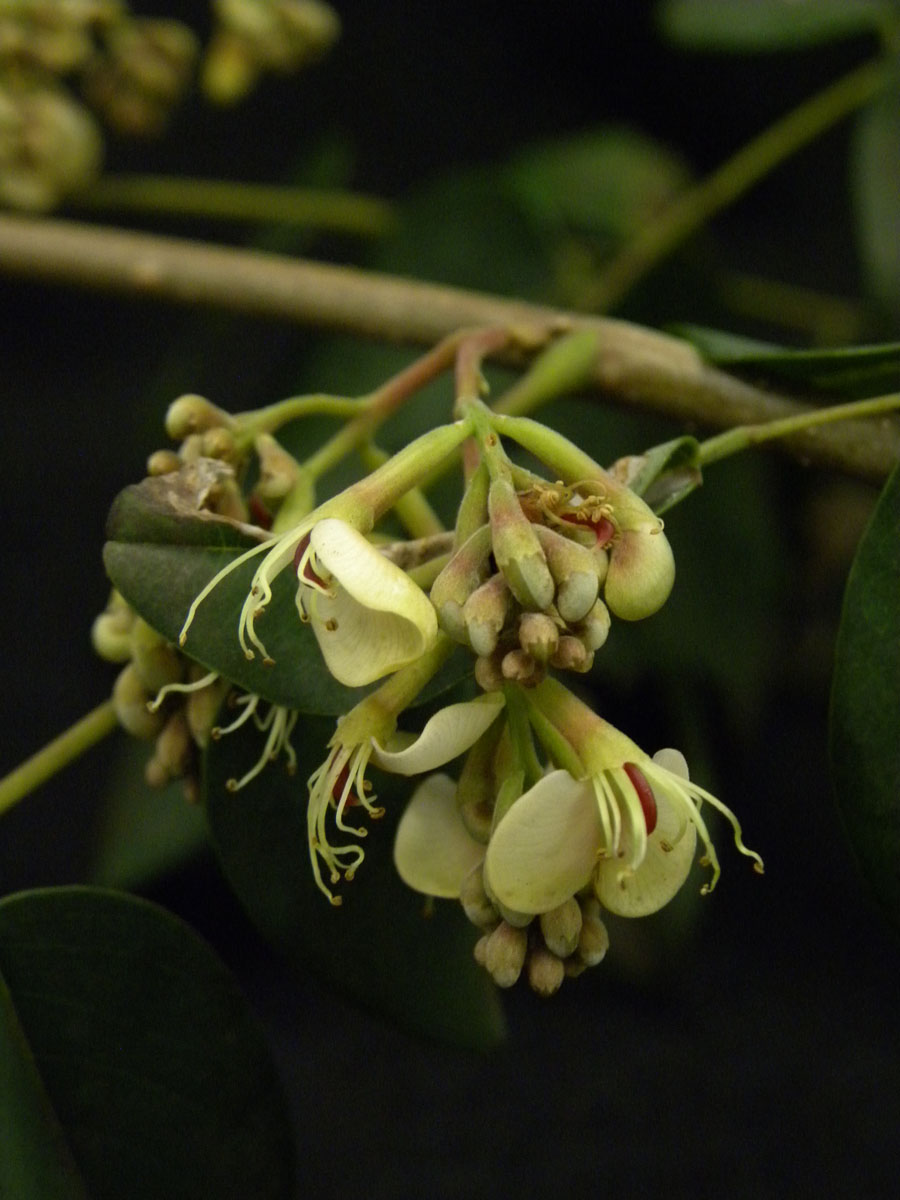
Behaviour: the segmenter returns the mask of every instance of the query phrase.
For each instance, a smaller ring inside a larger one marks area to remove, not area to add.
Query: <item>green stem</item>
[[[523,773],[526,789],[532,786],[543,776],[543,769],[535,750],[532,736],[527,703],[522,690],[518,685],[509,683],[504,685],[504,695],[506,702],[507,723],[512,747],[514,767]]]
[[[445,526],[432,507],[421,488],[415,486],[398,499],[394,507],[394,511],[403,526],[413,538],[423,538],[445,532]],[[369,443],[362,448],[361,455],[366,470],[372,471],[385,464],[390,459],[388,453],[373,443]]]
[[[199,179],[151,175],[104,176],[72,199],[73,205],[95,211],[111,210],[270,223],[289,223],[372,238],[382,237],[395,225],[391,207],[382,199],[342,191],[247,183],[239,181]]]
[[[106,700],[16,768],[0,781],[0,814],[6,811],[114,730],[118,724],[112,700]]]
[[[288,398],[258,410],[234,415],[234,420],[238,423],[237,440],[241,448],[249,446],[260,433],[273,433],[291,421],[314,415],[326,415],[341,419],[354,418],[364,411],[369,402],[368,398],[356,399],[324,394],[311,394]]]
[[[737,427],[708,439],[700,444],[698,450],[700,465],[704,466],[750,447],[775,439],[788,436],[814,427],[844,420],[885,414],[900,409],[900,393],[828,407],[765,423]]]
[[[702,227],[717,213],[729,205],[782,162],[839,121],[864,105],[878,92],[885,80],[888,65],[882,58],[860,66],[809,99],[749,142],[721,166],[694,186],[687,189],[666,208],[657,219],[644,226],[610,263],[582,306],[604,312],[614,306],[656,265]]]

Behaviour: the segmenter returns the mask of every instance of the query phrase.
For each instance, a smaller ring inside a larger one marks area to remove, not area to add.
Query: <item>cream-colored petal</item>
[[[501,693],[486,693],[471,701],[457,703],[442,708],[426,724],[421,733],[412,743],[401,749],[392,750],[375,743],[371,760],[374,765],[391,772],[407,776],[432,771],[450,761],[470,748],[494,721],[505,703]]]
[[[394,613],[416,626],[425,642],[430,642],[437,633],[437,620],[434,608],[425,593],[412,581],[407,573],[380,553],[359,531],[337,518],[328,518],[317,523],[310,534],[310,544],[316,560],[337,582],[339,586],[365,608],[377,611]]]
[[[332,579],[333,596],[299,584],[311,623],[329,670],[338,681],[349,686],[364,686],[417,659],[429,646],[437,635],[437,620],[431,602],[406,573],[383,557],[359,532],[339,519],[330,518],[320,521],[311,532],[310,541],[318,567]]]
[[[594,868],[602,836],[602,829],[591,781],[577,781],[566,771],[559,770],[548,774],[515,802],[492,834],[485,861],[486,878],[494,895],[506,907],[522,912],[538,914],[553,909],[580,890],[587,882]]]
[[[430,645],[430,631],[427,637],[421,627],[394,612],[378,611],[360,604],[346,591],[339,589],[334,597],[313,593],[310,604],[310,622],[329,671],[339,682],[352,687],[364,686],[406,665],[421,656]]]
[[[414,890],[440,898],[458,898],[463,880],[484,857],[484,846],[474,840],[465,829],[456,806],[456,782],[445,775],[435,775],[427,779],[416,789],[399,822],[394,845],[394,862],[401,879]]]
[[[654,789],[657,806],[657,825],[648,840],[645,858],[635,870],[630,870],[619,860],[602,861],[598,868],[595,886],[598,899],[610,911],[620,916],[635,917],[645,916],[657,911],[671,900],[684,883],[690,871],[696,851],[697,832],[693,823],[685,820],[658,790]]]

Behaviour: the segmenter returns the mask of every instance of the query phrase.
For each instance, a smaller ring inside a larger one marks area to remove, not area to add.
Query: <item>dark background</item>
[[[764,688],[748,709],[712,670],[675,676],[653,661],[611,686],[598,666],[598,692],[622,726],[661,741],[673,707],[704,744],[719,793],[740,813],[748,842],[765,855],[767,874],[758,880],[719,837],[724,876],[692,937],[677,947],[663,937],[656,970],[643,941],[543,1003],[520,987],[506,998],[511,1033],[505,1047],[486,1057],[410,1037],[334,994],[313,978],[294,982],[258,940],[208,858],[170,874],[148,892],[204,932],[237,973],[269,1032],[296,1115],[301,1184],[323,1200],[344,1195],[465,1197],[547,1194],[647,1196],[882,1196],[894,1193],[899,1122],[898,943],[858,879],[830,794],[826,738],[829,657],[850,541],[868,494],[772,457],[762,475],[773,562],[748,557],[740,523],[716,527],[729,577],[686,580],[741,644],[745,633],[740,601],[748,573],[777,572],[781,586],[766,627]],[[438,176],[499,163],[520,145],[613,121],[630,123],[677,149],[698,174],[714,166],[756,131],[870,52],[866,43],[743,60],[675,52],[656,37],[647,4],[492,5],[463,2],[452,5],[340,3],[345,35],[330,60],[299,79],[268,81],[243,108],[222,115],[191,102],[158,147],[110,146],[109,167],[275,180],[299,172],[336,144],[350,164],[348,184],[402,200]],[[234,410],[331,381],[311,376],[331,345],[305,329],[203,320],[184,311],[0,279],[4,626],[1,769],[9,768],[104,697],[114,672],[93,657],[87,631],[108,594],[99,559],[105,513],[116,490],[140,476],[147,453],[161,444],[164,405],[182,390],[204,391]],[[798,156],[717,222],[700,254],[736,267],[852,297],[860,291],[847,186],[848,130],[843,126]],[[0,835],[2,891],[85,879],[111,755],[103,747],[4,818]],[[699,320],[741,327],[696,285],[696,264],[665,269],[624,311],[645,321]],[[709,533],[687,504],[670,522],[675,552]],[[145,226],[239,241],[242,230],[158,222]],[[326,239],[313,253],[350,257],[358,248]],[[203,4],[167,6],[202,28]]]

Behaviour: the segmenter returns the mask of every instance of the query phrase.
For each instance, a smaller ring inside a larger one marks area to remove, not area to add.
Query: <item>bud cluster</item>
[[[228,104],[238,101],[254,86],[260,74],[266,71],[288,73],[302,68],[324,56],[340,35],[340,21],[334,10],[321,0],[214,0],[214,14],[217,24],[203,66],[203,87],[208,97],[217,103]]]
[[[538,916],[510,911],[498,902],[486,885],[483,868],[480,864],[467,876],[462,885],[460,899],[468,920],[483,932],[474,949],[475,960],[487,970],[499,987],[510,988],[524,975],[533,991],[545,997],[556,993],[566,977],[575,977],[603,960],[609,945],[608,933],[600,915],[600,903],[590,894],[572,896],[555,908]]]
[[[548,667],[585,673],[592,665],[595,652],[604,645],[610,628],[610,612],[629,620],[651,614],[666,600],[674,578],[674,564],[661,522],[638,497],[609,478],[567,486],[518,473],[520,488],[503,476],[492,481],[486,497],[485,520],[462,543],[432,586],[431,597],[443,631],[479,656],[475,674],[484,690],[494,690],[508,680],[532,687],[543,678]]]
[[[183,779],[186,797],[193,802],[199,798],[199,753],[208,743],[217,713],[230,686],[223,680],[209,677],[142,620],[114,590],[106,608],[95,620],[91,634],[95,650],[105,660],[123,665],[112,690],[113,705],[120,724],[131,736],[154,743],[153,753],[145,765],[145,778],[150,787],[161,788],[176,779]],[[170,689],[174,684],[185,690],[169,691],[162,706],[152,703],[162,689]]]

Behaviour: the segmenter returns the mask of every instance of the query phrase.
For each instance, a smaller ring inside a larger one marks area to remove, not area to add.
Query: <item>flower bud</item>
[[[131,655],[130,632],[135,619],[135,613],[117,591],[113,591],[105,611],[97,616],[93,624],[91,634],[93,648],[100,657],[112,663],[124,663],[130,660]]]
[[[498,912],[487,895],[483,883],[482,868],[479,864],[465,877],[460,890],[460,902],[469,921],[478,928],[492,930],[499,922]]]
[[[527,931],[523,928],[515,928],[506,921],[502,921],[488,937],[484,947],[484,965],[498,986],[505,988],[513,986],[518,979],[525,961],[528,941]]]
[[[159,713],[151,713],[147,706],[150,698],[133,665],[129,663],[118,676],[113,687],[112,699],[115,712],[120,724],[129,734],[142,740],[150,740],[160,732],[165,718]]]
[[[485,692],[492,692],[501,690],[506,682],[502,672],[501,665],[504,654],[495,652],[494,654],[477,658],[474,670],[475,679],[479,687]]]
[[[556,651],[559,641],[559,629],[552,617],[543,613],[526,612],[522,614],[519,624],[518,635],[521,648],[528,656],[540,664],[546,664]]]
[[[466,756],[457,786],[456,795],[457,804],[462,821],[470,835],[486,845],[490,835],[496,791],[496,786],[493,766],[499,740],[504,730],[503,721],[495,721],[475,743]]]
[[[554,598],[555,585],[534,527],[523,512],[512,483],[505,479],[495,479],[491,485],[489,495],[490,523],[494,555],[498,566],[504,575],[515,598],[528,610],[544,611]]]
[[[485,581],[488,575],[491,550],[491,533],[489,525],[484,525],[474,532],[453,556],[437,577],[431,587],[430,596],[442,628],[452,639],[468,645],[468,634],[463,614],[463,608],[471,594]]]
[[[611,624],[609,612],[604,602],[598,599],[584,620],[578,624],[577,631],[579,639],[587,650],[591,652],[601,648],[606,642]]]
[[[588,548],[544,526],[534,526],[552,576],[556,583],[556,606],[563,621],[570,622],[581,620],[590,610],[597,598],[606,564],[605,555],[601,558]]]
[[[185,711],[189,730],[194,741],[200,749],[205,749],[209,742],[211,731],[226,694],[231,686],[227,680],[219,679],[208,686],[191,692],[186,696]]]
[[[535,946],[529,954],[527,964],[527,974],[529,985],[534,992],[545,998],[549,997],[559,990],[565,978],[566,972],[564,964],[558,956],[549,949],[542,946]]]
[[[540,915],[539,919],[541,931],[548,949],[559,958],[566,958],[576,950],[582,926],[582,910],[574,895],[557,907]]]
[[[202,433],[217,427],[233,428],[234,422],[231,416],[205,398],[195,394],[185,394],[171,403],[166,415],[165,426],[168,437],[180,442],[192,433]]]
[[[156,740],[155,753],[146,765],[145,777],[150,785],[156,787],[163,786],[171,780],[184,775],[190,767],[192,756],[192,742],[186,718],[182,710],[178,710],[170,716]]]
[[[510,651],[504,655],[501,664],[501,669],[504,679],[521,684],[526,687],[535,686],[544,676],[544,668],[523,650],[519,648]]]
[[[604,591],[605,602],[615,615],[626,620],[639,620],[656,612],[668,598],[674,583],[675,566],[671,548],[659,522],[656,529],[642,528],[622,531],[613,546]]]
[[[599,964],[605,956],[609,947],[609,936],[605,925],[598,915],[585,911],[579,936],[577,950],[578,958],[587,966],[594,966]]]
[[[177,452],[167,449],[161,449],[152,453],[148,458],[146,466],[148,476],[155,477],[172,473],[180,469],[182,465],[182,461]]]
[[[183,678],[185,664],[184,660],[175,649],[155,630],[138,616],[132,626],[130,637],[132,663],[143,686],[151,694],[158,692],[165,685],[179,681]]]
[[[510,596],[506,580],[502,574],[496,573],[470,595],[463,608],[463,619],[472,649],[480,656],[490,655],[496,648],[499,636],[504,627],[510,605]]]
[[[202,435],[202,456],[223,461],[232,461],[236,456],[236,444],[233,434],[227,429],[221,426],[217,426],[207,431]]]
[[[550,661],[550,665],[559,670],[572,670],[582,674],[590,670],[593,664],[593,652],[588,649],[578,637],[567,635],[560,637],[558,646]]]

